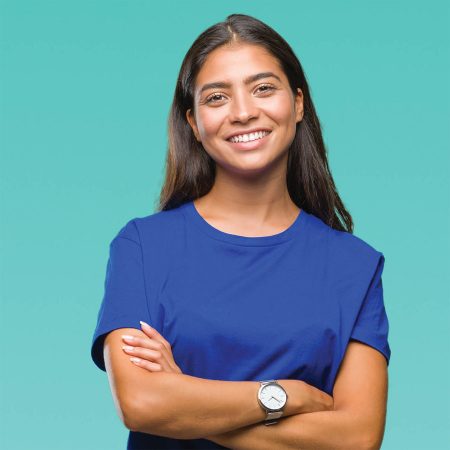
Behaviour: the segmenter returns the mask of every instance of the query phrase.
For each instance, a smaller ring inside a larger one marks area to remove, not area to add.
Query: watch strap
[[[266,418],[264,422],[265,425],[269,425],[277,423],[278,421],[277,419],[281,418],[283,414],[283,411],[277,411],[275,412],[267,412],[267,414]]]

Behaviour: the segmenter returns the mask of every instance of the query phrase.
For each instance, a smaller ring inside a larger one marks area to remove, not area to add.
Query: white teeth
[[[260,139],[270,133],[267,131],[258,131],[260,132],[255,132],[253,133],[234,136],[229,140],[234,143],[241,142],[246,142],[255,140]]]

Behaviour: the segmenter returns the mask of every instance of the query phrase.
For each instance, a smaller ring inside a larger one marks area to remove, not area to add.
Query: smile
[[[251,133],[241,134],[230,137],[227,141],[231,147],[235,150],[240,151],[250,151],[263,149],[266,145],[271,135],[271,130],[262,130],[258,131],[255,131]]]
[[[264,138],[264,137],[270,133],[270,131],[258,131],[260,132],[255,132],[247,134],[235,135],[228,139],[229,141],[234,143],[243,142],[247,142],[256,140]]]

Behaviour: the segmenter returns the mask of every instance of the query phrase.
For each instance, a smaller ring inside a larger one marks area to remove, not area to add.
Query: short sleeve
[[[134,328],[141,329],[139,321],[141,320],[150,323],[145,287],[143,260],[139,234],[135,223],[132,219],[124,226],[110,243],[104,288],[104,294],[97,317],[97,322],[91,345],[91,356],[94,362],[101,370],[106,371],[103,355],[103,345],[107,334],[114,329],[123,328]]]
[[[388,366],[390,361],[391,352],[388,340],[389,324],[384,304],[383,292],[382,275],[385,259],[383,254],[379,253],[379,257],[375,272],[371,280],[351,334],[350,338],[367,344],[381,352],[385,356]]]

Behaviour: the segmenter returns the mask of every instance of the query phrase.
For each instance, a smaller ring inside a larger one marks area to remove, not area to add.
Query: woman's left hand
[[[162,372],[183,373],[175,361],[172,352],[170,343],[156,330],[141,320],[141,327],[146,337],[134,337],[130,340],[125,336],[121,337],[127,345],[123,348],[124,352],[131,356],[130,360],[136,365],[151,372]],[[127,347],[132,346],[131,349]]]

